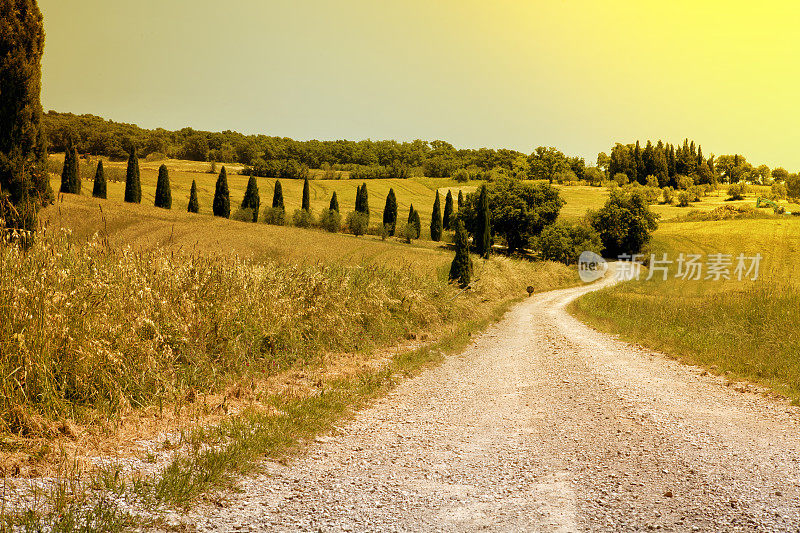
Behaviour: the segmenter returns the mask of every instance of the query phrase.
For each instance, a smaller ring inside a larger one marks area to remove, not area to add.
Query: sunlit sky
[[[753,163],[800,170],[800,32],[800,7],[796,2],[700,1],[545,0],[541,1],[406,0],[393,2],[369,0],[140,0],[134,3],[103,0],[40,0],[47,36],[43,68],[43,106],[47,109],[97,115],[150,128],[227,130],[311,139],[444,139],[459,147],[507,147],[530,153],[538,145],[552,146],[594,162],[598,151],[609,151],[614,142],[661,138],[677,144],[686,136],[702,144],[705,154],[742,153]]]

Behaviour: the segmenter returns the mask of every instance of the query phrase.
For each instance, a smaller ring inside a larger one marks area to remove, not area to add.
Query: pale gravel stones
[[[564,304],[592,288],[586,286],[533,296],[517,306],[461,354],[447,358],[442,365],[402,384],[331,434],[318,439],[306,454],[287,465],[267,464],[263,475],[242,479],[238,490],[223,494],[216,505],[203,506],[180,519],[202,531],[532,531],[796,531],[800,529],[800,439],[798,410],[781,402],[726,387],[723,381],[591,330],[566,314]]]

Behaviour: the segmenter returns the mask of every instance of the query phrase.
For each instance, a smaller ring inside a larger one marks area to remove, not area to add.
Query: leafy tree
[[[439,192],[437,189],[434,203],[430,228],[431,239],[436,242],[441,241],[443,223],[442,218]]]
[[[555,222],[561,209],[565,202],[554,187],[543,183],[525,183],[509,178],[504,178],[486,187],[492,231],[504,237],[509,252],[517,251],[524,247],[532,237],[537,236],[546,226]],[[484,226],[479,223],[479,219],[481,200],[479,191],[466,196],[464,207],[459,214],[472,236],[477,250],[482,252],[483,248],[477,242],[483,239]]]
[[[331,198],[329,209],[330,211],[334,211],[339,214],[339,205],[336,191],[334,191]]]
[[[657,227],[657,220],[658,216],[651,211],[646,201],[641,195],[634,192],[627,192],[620,189],[614,189],[603,207],[596,212],[589,214],[588,218],[592,227],[599,233],[603,246],[605,255],[611,257],[617,257],[623,254],[635,254],[641,252],[643,248],[649,241],[652,233]]]
[[[103,161],[99,160],[96,170],[93,187],[93,197],[104,199],[108,198],[107,197],[107,184],[104,170]]]
[[[593,228],[579,224],[573,224],[558,222],[544,228],[540,235],[535,240],[535,246],[539,251],[542,259],[560,262],[570,265],[577,263],[581,253],[588,250],[599,254],[604,249],[599,235]]]
[[[193,213],[199,213],[199,203],[198,198],[196,181],[193,180],[190,192],[190,196],[188,206],[188,212]]]
[[[51,201],[53,196],[47,172],[46,136],[42,124],[42,108],[40,100],[41,80],[41,58],[44,46],[44,32],[41,13],[35,0],[0,1],[0,217],[4,219],[7,226],[31,231],[35,229],[38,208]]]
[[[272,205],[272,209],[279,209],[283,210],[285,209],[281,183],[277,179],[274,186],[274,191]]]
[[[249,178],[248,183],[241,205],[241,209],[248,209],[252,210],[252,220],[255,224],[258,220],[260,205],[260,196],[256,178],[251,174]]]
[[[469,255],[469,245],[467,232],[462,221],[459,219],[456,223],[455,238],[455,256],[451,264],[449,276],[450,280],[458,283],[461,288],[465,288],[469,286],[472,276],[473,268],[471,259]]]
[[[777,167],[772,170],[771,174],[773,179],[777,181],[784,181],[789,178],[789,172],[785,169],[781,167]]]
[[[688,192],[682,190],[678,194],[677,199],[678,197],[678,207],[688,207],[690,204],[690,196]]]
[[[547,179],[551,184],[559,172],[570,170],[570,167],[565,155],[554,147],[539,147],[529,156],[528,161],[532,177],[536,179]]]
[[[800,174],[795,174],[786,179],[786,196],[793,199],[797,199],[800,198]]]
[[[392,187],[387,195],[383,216],[383,225],[387,230],[389,236],[393,236],[395,233],[398,213],[398,209],[396,197]]]
[[[461,168],[456,172],[454,176],[454,180],[460,183],[465,183],[470,180],[468,179],[470,178],[469,171],[463,168]]]
[[[728,188],[728,201],[739,201],[744,199],[744,195],[748,192],[747,186],[743,183],[733,183]]]
[[[168,171],[166,165],[162,164],[159,168],[157,183],[155,194],[155,206],[166,209],[171,209],[172,201],[171,194],[171,190]]]
[[[230,199],[226,168],[223,166],[216,183],[215,195],[213,201],[212,209],[214,216],[226,218],[230,218]]]
[[[304,180],[301,209],[305,211],[310,212],[310,190],[309,181],[307,177]]]
[[[81,180],[79,170],[77,150],[74,145],[70,145],[65,154],[64,164],[62,170],[60,193],[80,194],[81,186]]]
[[[141,188],[139,164],[135,145],[130,149],[126,175],[126,182],[124,200],[125,202],[134,203],[141,203]]]
[[[443,215],[443,230],[451,230],[451,223],[453,215],[453,198],[452,193],[449,188],[445,200],[445,205]]]

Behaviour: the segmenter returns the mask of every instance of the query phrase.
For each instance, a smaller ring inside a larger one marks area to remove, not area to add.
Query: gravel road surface
[[[535,295],[516,306],[461,353],[447,358],[443,364],[405,382],[328,435],[318,438],[306,454],[286,466],[269,463],[264,474],[240,480],[240,490],[224,494],[220,506],[202,506],[183,519],[201,531],[570,531],[800,531],[800,412],[796,407],[727,385],[724,380],[589,329],[566,313],[565,306],[577,296],[612,282],[605,282]]]

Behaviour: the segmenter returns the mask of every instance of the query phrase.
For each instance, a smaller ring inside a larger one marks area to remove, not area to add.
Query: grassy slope
[[[789,217],[777,219],[765,219],[663,223],[654,236],[653,252],[667,252],[673,260],[680,253],[724,253],[753,255],[760,252],[763,256],[760,281],[752,282],[687,281],[672,279],[665,281],[636,281],[586,296],[574,304],[572,309],[579,317],[598,328],[620,334],[625,338],[671,354],[688,363],[702,365],[714,371],[763,384],[795,400],[800,399],[800,285],[796,275],[796,266],[800,257],[800,219]]]

